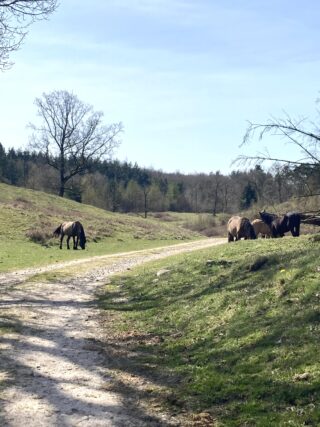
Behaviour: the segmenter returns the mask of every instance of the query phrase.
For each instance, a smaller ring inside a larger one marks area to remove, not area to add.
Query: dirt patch
[[[134,378],[136,374],[130,373],[130,351],[123,349],[115,337],[106,337],[105,330],[101,325],[101,318],[95,298],[98,287],[107,280],[110,275],[127,270],[146,262],[223,243],[226,239],[210,239],[167,247],[108,256],[96,257],[0,275],[1,290],[0,309],[1,320],[10,324],[9,330],[0,337],[0,376],[5,384],[0,396],[2,401],[1,425],[13,427],[36,426],[169,426],[186,425],[179,418],[167,413],[163,413],[157,405],[157,399],[150,398],[147,406],[136,397],[152,386],[154,396],[162,391],[142,377]],[[34,279],[31,283],[26,280],[37,274],[62,269],[67,267],[77,268],[77,273],[70,279],[45,282]],[[117,368],[117,359],[128,366],[122,373],[121,377],[114,375]],[[154,340],[158,337],[141,337],[133,335],[129,340]]]

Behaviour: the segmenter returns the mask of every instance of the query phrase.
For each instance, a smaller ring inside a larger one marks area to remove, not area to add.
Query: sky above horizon
[[[320,29],[318,22],[320,3],[314,0],[306,2],[283,0],[225,0],[94,0],[87,2],[61,0],[58,9],[48,20],[33,24],[23,45],[11,58],[15,63],[11,69],[0,74],[1,101],[0,106],[1,123],[0,140],[4,147],[26,148],[30,132],[27,127],[28,122],[37,123],[34,99],[54,90],[68,90],[104,114],[105,124],[122,121],[124,126],[121,145],[113,157],[166,172],[207,173],[220,170],[223,174],[240,167],[231,163],[240,154],[255,154],[266,146],[273,156],[299,158],[299,154],[282,141],[272,138],[240,147],[248,122],[265,122],[271,117],[283,117],[286,113],[295,118],[302,117],[315,118],[319,88],[320,62],[318,43],[320,39]]]

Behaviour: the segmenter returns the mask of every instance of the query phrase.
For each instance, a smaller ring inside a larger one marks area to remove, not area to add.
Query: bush
[[[27,231],[26,235],[32,242],[46,246],[48,245],[48,242],[52,236],[47,232],[42,230],[36,229],[32,229]]]
[[[198,232],[208,237],[223,236],[226,234],[226,225],[228,218],[230,217],[224,214],[220,214],[214,217],[212,214],[200,214],[195,220],[184,223],[183,226],[188,229]]]
[[[150,213],[149,216],[154,217],[152,218],[158,219],[162,221],[171,222],[175,221],[175,218],[166,212],[156,212],[154,213]]]

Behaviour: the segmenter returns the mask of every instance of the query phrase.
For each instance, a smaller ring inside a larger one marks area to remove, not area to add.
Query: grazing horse
[[[255,219],[252,221],[252,225],[254,229],[256,236],[261,235],[261,237],[268,238],[269,238],[272,236],[272,232],[270,226],[260,219]]]
[[[270,226],[272,234],[272,237],[276,238],[279,237],[283,237],[286,232],[290,231],[293,237],[298,237],[300,234],[300,227],[301,217],[299,213],[293,212],[289,212],[279,217],[277,215],[269,213],[263,211],[259,213],[261,218],[266,224]]]
[[[229,219],[227,227],[228,235],[228,242],[231,242],[235,240],[237,241],[241,239],[241,238],[248,239],[256,239],[256,235],[253,227],[248,218],[238,216],[234,216]]]
[[[67,238],[67,249],[70,249],[69,245],[69,241],[72,236],[73,240],[73,250],[77,250],[79,244],[82,249],[85,249],[86,238],[82,224],[78,221],[73,222],[63,222],[53,233],[55,237],[61,236],[60,239],[60,249],[62,249],[62,245],[63,239],[66,234]]]

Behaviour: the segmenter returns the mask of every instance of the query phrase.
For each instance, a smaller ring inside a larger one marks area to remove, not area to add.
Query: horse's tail
[[[256,234],[253,226],[248,218],[244,217],[242,217],[239,226],[239,231],[241,234],[240,238],[241,237],[244,237],[248,239],[256,239]]]
[[[53,232],[53,234],[55,237],[59,237],[61,233],[62,224],[60,224],[58,228]]]
[[[250,239],[256,239],[257,237],[257,235],[253,226],[249,221],[249,229]]]

